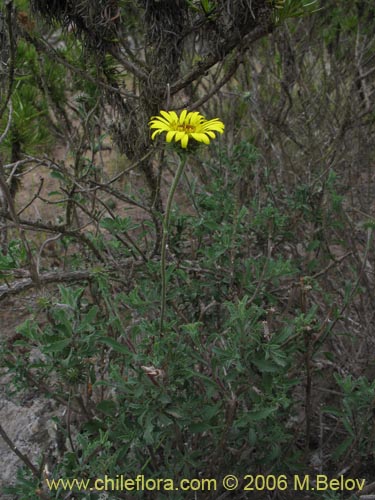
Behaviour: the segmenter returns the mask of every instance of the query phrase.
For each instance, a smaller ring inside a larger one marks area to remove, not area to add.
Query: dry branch
[[[54,283],[72,283],[90,280],[93,275],[93,270],[79,270],[81,271],[61,272],[49,272],[39,275],[39,285],[46,285]],[[19,294],[34,287],[36,283],[30,278],[26,278],[9,284],[0,286],[0,302],[10,296]]]

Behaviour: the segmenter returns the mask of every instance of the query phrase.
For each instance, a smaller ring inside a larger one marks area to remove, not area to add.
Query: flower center
[[[180,132],[191,133],[195,131],[195,126],[187,124],[178,124],[177,126],[177,130]]]

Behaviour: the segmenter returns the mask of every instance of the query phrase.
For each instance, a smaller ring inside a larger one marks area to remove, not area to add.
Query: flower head
[[[152,117],[149,123],[150,129],[155,129],[152,134],[151,138],[153,139],[162,132],[166,132],[166,141],[169,142],[175,141],[176,142],[180,141],[182,148],[186,149],[190,138],[208,145],[211,139],[216,137],[215,132],[222,134],[224,131],[224,124],[217,118],[206,120],[205,117],[198,112],[189,112],[185,109],[179,115],[174,111],[160,111],[160,115]]]

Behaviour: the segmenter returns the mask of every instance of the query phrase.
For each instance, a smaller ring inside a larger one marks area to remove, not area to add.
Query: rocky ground
[[[50,412],[51,403],[30,392],[23,392],[16,395],[11,395],[13,389],[10,375],[3,371],[0,375],[0,422],[8,436],[22,453],[27,455],[31,462],[37,466],[41,448],[48,440],[48,426],[47,422]],[[16,326],[29,316],[27,304],[20,299],[13,299],[1,302],[0,314],[1,338],[11,340],[16,333]],[[0,491],[13,482],[18,468],[23,463],[0,436]]]

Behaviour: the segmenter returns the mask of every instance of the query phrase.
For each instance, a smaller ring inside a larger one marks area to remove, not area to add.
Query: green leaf
[[[352,445],[354,438],[355,437],[349,436],[335,449],[332,455],[332,458],[333,456],[334,460],[338,460],[349,448]]]
[[[115,402],[111,400],[103,400],[97,404],[96,408],[101,412],[109,416],[113,416],[116,414],[117,410],[117,406]]]
[[[269,407],[271,408],[264,408],[262,409],[249,412],[249,419],[253,421],[257,421],[264,420],[277,411],[277,408],[273,407]]]
[[[281,369],[271,360],[267,360],[263,359],[253,359],[252,362],[260,371],[265,372],[274,373],[279,371]]]
[[[124,233],[133,229],[137,227],[137,224],[135,224],[130,217],[126,217],[122,218],[118,216],[112,218],[103,218],[100,223],[101,227],[107,230],[113,234]]]
[[[179,419],[183,418],[183,415],[176,409],[166,409],[165,412],[166,413],[177,419]]]
[[[126,345],[122,344],[115,340],[109,337],[99,337],[98,341],[107,345],[117,352],[124,354],[129,354],[129,349]]]
[[[62,181],[65,181],[65,178],[63,174],[59,172],[54,170],[50,174],[52,178],[54,178],[58,179]]]
[[[322,412],[325,413],[333,415],[333,416],[342,417],[343,415],[342,411],[330,406],[326,406],[322,408]]]
[[[207,422],[196,422],[198,423],[193,423],[189,425],[190,432],[195,433],[200,433],[213,429],[214,427]]]
[[[48,353],[57,353],[63,351],[66,347],[70,345],[71,341],[70,337],[69,339],[65,339],[54,342],[43,346],[43,352]]]

